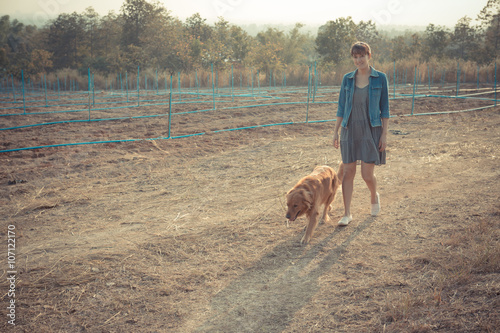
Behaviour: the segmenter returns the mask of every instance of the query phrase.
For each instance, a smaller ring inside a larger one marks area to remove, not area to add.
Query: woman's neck
[[[358,73],[361,75],[368,75],[370,72],[370,68],[369,66],[367,67],[362,69],[358,69]]]

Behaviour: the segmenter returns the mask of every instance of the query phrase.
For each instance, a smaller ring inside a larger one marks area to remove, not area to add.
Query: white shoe
[[[339,222],[338,223],[339,226],[347,226],[352,220],[352,216],[343,216]]]
[[[376,193],[377,203],[371,205],[371,215],[373,216],[377,216],[379,213],[381,209],[380,202],[379,193]]]

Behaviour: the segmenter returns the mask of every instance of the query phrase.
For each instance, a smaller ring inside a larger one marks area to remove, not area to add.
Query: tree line
[[[411,59],[418,62],[441,61],[472,61],[484,65],[493,63],[500,54],[500,0],[489,0],[474,20],[467,16],[460,19],[452,29],[430,23],[423,32],[408,31],[393,38],[378,29],[373,21],[354,22],[351,17],[343,17],[327,22],[319,28],[316,35],[301,32],[303,25],[299,23],[287,31],[276,28],[266,28],[253,37],[237,25],[231,24],[221,16],[214,24],[210,24],[197,13],[183,21],[176,17],[160,3],[143,0],[124,0],[118,15],[112,11],[101,17],[91,6],[82,13],[61,14],[41,27],[25,24],[6,15],[0,18],[0,76],[11,75],[19,77],[22,69],[28,75],[56,72],[65,68],[77,69],[84,75],[89,67],[94,72],[105,74],[136,70],[139,65],[143,68],[155,68],[169,73],[186,72],[201,68],[223,70],[232,65],[252,68],[264,73],[280,71],[299,65],[309,65],[316,62],[325,68],[348,64],[350,45],[357,40],[367,41],[372,47],[376,60],[382,63]]]

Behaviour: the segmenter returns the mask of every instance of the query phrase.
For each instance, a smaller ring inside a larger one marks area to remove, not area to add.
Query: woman
[[[370,191],[371,197],[371,215],[376,216],[380,211],[380,199],[377,190],[377,182],[374,172],[375,165],[386,164],[386,153],[389,112],[388,83],[386,75],[372,68],[369,63],[372,55],[369,45],[362,42],[355,42],[351,48],[351,52],[356,70],[347,74],[343,78],[338,104],[337,117],[333,140],[335,149],[340,147],[344,169],[342,188],[345,212],[338,225],[347,225],[352,219],[351,204],[357,161],[361,161],[361,174]],[[342,127],[339,137],[339,130]]]

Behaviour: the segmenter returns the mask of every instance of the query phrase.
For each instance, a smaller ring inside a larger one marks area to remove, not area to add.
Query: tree
[[[266,79],[268,79],[271,71],[275,72],[284,68],[283,64],[283,60],[281,59],[280,54],[283,50],[282,45],[268,41],[263,44],[262,42],[256,43],[249,55],[251,60],[251,64],[255,67],[260,71],[266,73]]]
[[[233,57],[233,61],[244,62],[250,50],[253,38],[246,33],[242,28],[235,25],[232,25],[230,28],[232,53]]]
[[[27,25],[27,26],[15,19],[11,21],[9,16],[5,15],[0,18],[0,67],[4,73],[8,72],[17,76],[20,77],[21,71],[22,70],[27,68],[30,62],[30,58],[32,50],[38,47],[45,44],[45,40],[44,40],[35,26]]]
[[[7,39],[7,43],[12,51],[15,52],[20,52],[22,47],[23,42],[22,33],[24,28],[24,24],[20,22],[16,19],[14,19],[11,24],[10,26],[9,33]]]
[[[356,25],[350,16],[346,18],[339,18],[334,21],[330,21],[326,24],[320,27],[316,39],[316,45],[318,53],[322,57],[322,61],[328,63],[338,64],[349,58],[349,51],[351,46],[357,39],[355,32],[356,32]]]
[[[477,50],[479,46],[478,39],[478,35],[475,28],[470,26],[471,19],[466,16],[459,20],[455,26],[453,34],[451,36],[451,56],[455,58],[459,58],[464,60],[468,60],[472,58]]]
[[[413,54],[422,49],[422,41],[421,37],[419,33],[413,33],[411,36],[411,41],[410,46],[411,44],[410,50],[410,54]]]
[[[10,32],[10,17],[9,15],[5,15],[0,18],[0,46],[1,46],[5,47],[7,43],[7,39]]]
[[[435,57],[441,60],[445,55],[445,51],[449,44],[450,34],[448,30],[444,27],[440,26],[436,26],[433,24],[429,24],[426,28],[424,37],[423,46],[423,50],[422,54],[425,60],[429,60],[431,57]]]
[[[103,59],[98,61],[102,62],[106,65],[101,67],[105,73],[121,71],[124,65],[120,63],[120,38],[122,31],[121,17],[117,16],[114,12],[110,12],[100,19],[99,26],[97,44],[98,53]]]
[[[276,72],[295,65],[308,65],[320,59],[320,66],[336,66],[350,63],[349,48],[357,40],[369,43],[378,62],[394,61],[410,57],[412,61],[440,60],[457,58],[484,63],[494,61],[500,54],[500,0],[489,0],[477,17],[481,25],[473,25],[473,20],[467,17],[461,18],[452,30],[432,24],[426,27],[425,32],[405,32],[403,36],[398,30],[378,32],[374,21],[353,22],[350,16],[327,22],[319,28],[317,34],[305,33],[302,24],[297,24],[287,31],[269,27],[259,31],[254,38],[239,26],[233,25],[221,18],[212,26],[197,13],[182,21],[174,17],[156,0],[124,0],[119,15],[112,12],[101,18],[91,6],[81,13],[62,14],[50,21],[42,28],[26,25],[5,15],[0,17],[0,65],[2,73],[20,74],[21,69],[32,71],[49,71],[64,68],[76,68],[86,72],[89,66],[96,72],[109,73],[148,67],[161,68],[175,74],[180,71],[188,71],[212,64],[218,69],[222,69],[235,62],[256,68],[267,73]]]
[[[256,41],[249,55],[251,64],[256,67],[260,71],[266,73],[266,80],[272,71],[275,72],[284,68],[283,50],[284,50],[285,35],[283,31],[275,28],[268,28],[266,31],[258,33],[256,37]]]
[[[225,67],[228,61],[232,60],[231,35],[230,33],[229,22],[225,21],[221,16],[216,23],[212,31],[211,37],[206,41],[206,45],[202,59],[204,64],[208,67],[212,63],[216,69],[221,70]]]
[[[485,39],[485,52],[490,55],[490,58],[494,58],[499,55],[500,51],[500,0],[488,0],[487,4],[482,10],[478,16],[478,20],[482,23]]]
[[[12,22],[7,14],[0,19],[0,45],[2,45],[11,53],[16,55],[16,57],[19,57],[20,53],[25,53],[29,50],[29,46],[26,44],[25,31],[26,26],[15,18]]]
[[[212,34],[212,28],[206,23],[206,19],[202,18],[199,13],[197,13],[186,19],[186,28],[189,34],[203,43],[209,40]]]
[[[31,54],[30,72],[34,74],[37,74],[45,72],[53,66],[53,63],[51,59],[52,55],[51,53],[44,50],[35,49]]]
[[[356,25],[355,34],[357,40],[360,41],[368,43],[370,45],[376,45],[380,38],[379,33],[377,30],[375,23],[370,20],[366,22],[362,21],[361,21]]]
[[[80,51],[86,46],[81,42],[84,40],[85,32],[85,23],[81,16],[75,12],[72,14],[61,14],[50,23],[47,44],[47,50],[53,54],[54,62],[56,64],[56,68],[63,68],[68,67],[77,68],[81,66],[83,57],[82,53]]]
[[[391,60],[395,61],[403,59],[408,56],[409,52],[409,48],[407,44],[406,43],[404,36],[396,36],[398,37],[394,37],[391,41],[391,52],[392,58]]]
[[[114,12],[110,12],[107,16],[102,17],[99,25],[100,27],[100,32],[101,36],[100,41],[100,46],[102,50],[102,54],[106,57],[118,50],[119,46],[119,37],[122,32],[122,26],[119,21],[119,19]]]
[[[313,63],[321,59],[317,51],[315,41],[315,37],[308,32],[308,33],[302,35],[303,39],[301,43],[301,50],[302,56],[298,59],[297,64],[307,65]]]
[[[8,59],[6,50],[4,48],[0,48],[0,68],[2,69],[0,73],[0,77],[3,74],[5,74],[1,72],[5,72],[9,65],[9,59]]]
[[[300,30],[304,24],[296,23],[293,29],[285,36],[283,48],[283,61],[285,66],[287,66],[303,62],[305,61],[304,44],[305,46],[307,40],[306,36],[300,33]]]
[[[210,60],[206,59],[207,54],[206,52],[209,41],[212,37],[213,29],[206,23],[206,19],[202,18],[198,12],[187,19],[184,26],[185,31],[182,35],[187,42],[188,42],[189,48],[188,52],[192,66],[196,68],[203,65],[206,66],[210,66]],[[177,47],[183,47],[180,42]]]
[[[146,34],[148,24],[157,21],[158,17],[167,16],[166,9],[158,3],[150,3],[144,0],[125,0],[121,8],[123,22],[122,39],[122,46],[132,45],[140,47],[144,45],[143,40],[147,37]]]
[[[190,38],[183,27],[182,22],[167,15],[156,17],[157,21],[148,25],[147,36],[144,40],[145,50],[150,59],[150,63],[154,66],[168,71],[172,75],[175,73],[192,68],[192,62],[190,56]]]
[[[98,39],[99,37],[98,31],[99,27],[99,15],[92,7],[88,7],[82,15],[82,19],[84,22],[87,39],[89,54],[90,58],[94,58],[96,55],[96,47],[99,41]]]
[[[122,67],[127,71],[135,72],[137,70],[137,66],[142,65],[140,66],[147,67],[149,64],[148,58],[146,55],[145,50],[141,47],[131,44],[122,48],[120,52],[120,62]]]

